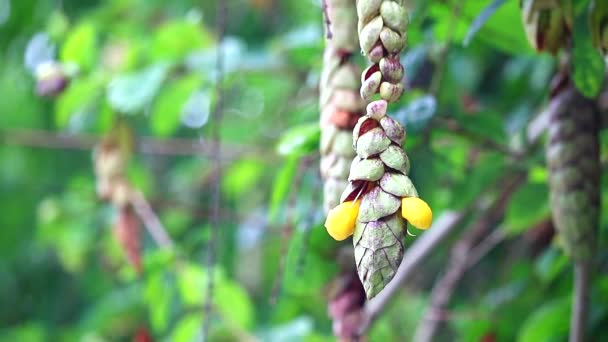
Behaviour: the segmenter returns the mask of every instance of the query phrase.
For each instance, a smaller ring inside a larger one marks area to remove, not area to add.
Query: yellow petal
[[[336,240],[340,241],[344,240],[353,234],[355,225],[355,222],[358,215],[360,204],[360,200],[353,202],[351,201],[342,203],[329,211],[327,218],[325,222],[325,226],[330,236]]]
[[[428,204],[420,198],[414,197],[404,197],[402,200],[402,216],[410,223],[415,227],[419,229],[427,229],[431,226],[432,222],[432,211]]]

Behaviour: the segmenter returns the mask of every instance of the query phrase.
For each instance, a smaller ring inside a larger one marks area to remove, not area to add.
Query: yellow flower
[[[344,240],[353,234],[355,225],[356,218],[357,218],[360,206],[360,199],[354,202],[350,201],[342,203],[329,211],[325,224],[326,229],[331,237],[338,241]]]
[[[426,229],[430,227],[432,223],[432,211],[428,204],[420,198],[416,197],[404,197],[402,200],[402,215],[404,219],[405,219],[415,227],[419,229]]]

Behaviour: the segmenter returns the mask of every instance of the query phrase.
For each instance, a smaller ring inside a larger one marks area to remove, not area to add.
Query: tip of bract
[[[407,220],[411,224],[415,227],[419,229],[427,229],[431,226],[432,222],[432,211],[428,204],[423,200],[419,198],[415,197],[404,197],[402,200],[402,214],[403,218]]]
[[[359,210],[360,204],[360,200],[355,201],[350,201],[342,203],[329,211],[325,224],[326,229],[331,237],[338,241],[344,240],[353,234],[356,220]]]

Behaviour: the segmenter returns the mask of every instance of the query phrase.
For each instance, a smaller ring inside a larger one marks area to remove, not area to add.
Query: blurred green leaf
[[[553,339],[566,337],[569,329],[570,303],[570,298],[560,298],[543,304],[530,315],[524,322],[519,332],[517,342],[537,342],[552,341]]]
[[[308,124],[296,126],[290,129],[282,135],[277,147],[279,154],[284,155],[305,155],[317,150],[320,137],[320,129],[318,123]]]
[[[109,83],[107,91],[107,99],[111,106],[118,112],[129,114],[134,114],[143,111],[156,95],[160,88],[165,78],[168,71],[168,64],[155,64],[141,71],[117,76]]]
[[[190,76],[173,81],[161,90],[153,105],[152,114],[150,121],[153,132],[160,136],[168,136],[174,133],[179,127],[181,122],[183,106],[192,94],[201,84],[201,79],[196,75],[190,75]]]
[[[150,275],[146,280],[144,295],[145,301],[149,309],[149,318],[153,331],[159,333],[164,331],[168,326],[170,320],[172,299],[174,292],[171,279],[161,271]]]
[[[590,98],[595,98],[601,89],[604,81],[605,73],[605,63],[599,51],[594,48],[589,30],[589,26],[587,23],[587,16],[586,13],[577,18],[575,22],[574,37],[573,42],[572,57],[571,61],[573,70],[572,77],[576,86],[583,95]]]
[[[264,174],[267,165],[259,160],[253,159],[242,159],[230,166],[226,171],[222,181],[222,191],[228,196],[232,198],[237,198],[253,191],[260,185],[261,178]]]
[[[485,43],[505,52],[513,54],[531,54],[533,51],[529,45],[525,35],[521,18],[521,13],[518,1],[507,1],[501,6],[500,6],[492,16],[478,32],[476,36]],[[468,1],[461,4],[462,8],[460,17],[455,26],[452,23],[452,18],[455,12],[454,11],[453,5],[449,5],[434,3],[431,8],[431,15],[436,21],[433,30],[436,38],[440,41],[446,41],[450,35],[454,41],[462,41],[466,37],[467,31],[475,19],[484,9],[488,3],[487,1]]]
[[[209,47],[213,41],[211,35],[206,31],[200,23],[175,20],[163,24],[157,31],[154,36],[152,44],[152,51],[154,60],[162,60],[175,61],[185,57],[187,53],[195,50]]]
[[[297,156],[289,156],[279,170],[275,179],[271,195],[269,214],[269,219],[270,223],[276,223],[279,217],[280,209],[287,197],[291,189],[292,181],[295,176],[300,160]]]
[[[568,257],[559,249],[555,248],[547,248],[540,257],[536,260],[535,267],[536,272],[544,283],[550,283],[563,271],[565,267],[569,265],[570,261]]]
[[[505,229],[509,234],[516,235],[526,231],[544,219],[546,219],[550,214],[548,202],[548,188],[546,183],[526,183],[517,190],[511,197],[505,215]]]
[[[61,50],[61,61],[67,63],[75,63],[82,69],[87,71],[91,69],[96,61],[98,53],[97,48],[97,29],[92,22],[82,22],[70,32]]]
[[[88,110],[94,110],[94,104],[102,93],[102,83],[95,77],[82,77],[73,81],[67,89],[67,90],[62,93],[55,104],[55,123],[60,128],[65,128],[68,124],[73,116]]]
[[[203,321],[203,316],[199,313],[195,313],[186,316],[181,319],[171,333],[169,341],[182,342],[188,342],[202,340],[201,334],[203,333],[201,329]]]
[[[469,28],[465,37],[464,42],[463,42],[466,47],[470,42],[477,33],[490,18],[499,8],[506,0],[494,0],[484,8],[475,19]]]

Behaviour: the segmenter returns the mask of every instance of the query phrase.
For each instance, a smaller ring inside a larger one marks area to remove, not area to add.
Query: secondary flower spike
[[[356,32],[357,20],[355,5],[355,0],[326,0],[328,19],[330,23],[331,38],[326,38],[323,59],[323,66],[320,82],[320,104],[321,114],[320,119],[321,135],[320,152],[321,156],[320,170],[323,181],[324,207],[326,212],[339,204],[341,193],[348,183],[348,175],[350,163],[355,155],[351,147],[352,143],[352,130],[358,119],[364,114],[366,103],[359,95],[361,69],[356,65],[354,56],[358,51],[358,37]]]
[[[358,272],[368,298],[372,298],[380,292],[393,277],[403,257],[404,248],[403,244],[408,222],[417,227],[424,229],[430,226],[433,215],[428,205],[418,197],[417,190],[408,176],[409,168],[409,158],[401,146],[405,136],[405,130],[398,122],[386,115],[387,101],[380,100],[368,104],[367,114],[359,120],[353,131],[353,143],[357,156],[351,165],[348,188],[342,193],[341,204],[329,212],[326,224],[329,233],[337,240],[342,240],[353,234],[353,241]]]

